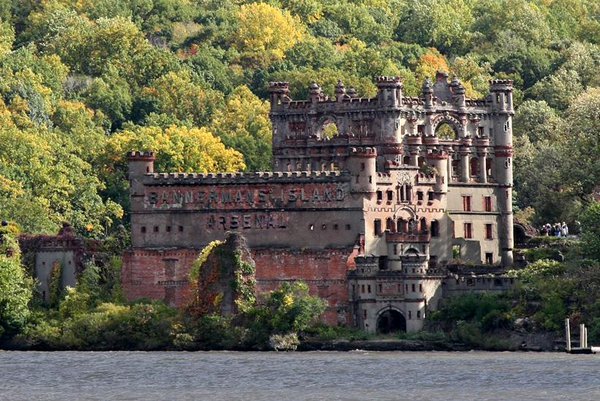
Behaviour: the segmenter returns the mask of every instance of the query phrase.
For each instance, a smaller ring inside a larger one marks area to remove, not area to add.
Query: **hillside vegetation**
[[[16,222],[24,232],[53,233],[67,220],[81,233],[98,238],[123,222],[128,200],[124,153],[132,149],[151,149],[158,152],[158,171],[200,171],[269,170],[271,137],[266,88],[269,81],[290,80],[293,98],[306,97],[308,85],[315,80],[330,94],[339,78],[366,97],[375,94],[374,75],[401,75],[407,95],[418,96],[423,80],[441,69],[462,79],[470,97],[485,97],[490,77],[513,78],[516,88],[515,145],[515,183],[519,208],[534,207],[534,222],[573,221],[600,180],[599,142],[600,114],[600,4],[594,0],[356,0],[276,0],[265,2],[218,0],[6,0],[0,6],[0,218]]]
[[[590,339],[600,340],[598,277],[600,254],[600,205],[592,200],[600,182],[600,2],[596,0],[280,0],[258,2],[237,0],[0,0],[0,220],[5,220],[0,237],[0,339],[20,334],[29,346],[82,349],[125,348],[155,349],[168,346],[177,337],[185,349],[193,340],[211,344],[201,333],[227,334],[231,326],[220,320],[205,320],[193,330],[182,330],[175,311],[159,303],[122,304],[118,292],[117,273],[109,280],[91,265],[77,287],[58,294],[50,311],[31,303],[33,284],[24,272],[15,239],[19,232],[55,234],[65,221],[70,222],[80,236],[114,239],[128,223],[128,185],[125,155],[129,150],[155,150],[157,171],[200,172],[270,170],[271,132],[267,87],[270,81],[290,81],[292,98],[307,98],[309,84],[316,82],[331,96],[339,79],[365,97],[375,96],[374,76],[401,76],[406,96],[419,96],[423,81],[441,70],[461,79],[470,98],[485,98],[490,78],[512,78],[515,88],[514,146],[515,209],[519,219],[536,225],[566,221],[574,229],[581,221],[583,246],[575,246],[564,264],[542,261],[517,274],[523,283],[512,295],[482,300],[474,296],[447,306],[434,317],[439,327],[446,328],[458,320],[463,326],[448,328],[464,335],[458,340],[476,343],[495,329],[513,328],[519,317],[532,330],[557,331],[565,315],[590,323]],[[262,309],[263,327],[277,326]],[[296,291],[299,300],[306,294],[290,287],[279,291]]]

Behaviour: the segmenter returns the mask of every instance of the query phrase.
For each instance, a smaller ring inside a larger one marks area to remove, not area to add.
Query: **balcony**
[[[431,236],[428,231],[416,233],[405,233],[385,231],[387,243],[426,243],[430,242]]]

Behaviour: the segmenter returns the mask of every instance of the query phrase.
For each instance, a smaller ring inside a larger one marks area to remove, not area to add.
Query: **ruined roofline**
[[[282,102],[289,109],[299,109],[310,108],[312,103],[329,104],[333,105],[341,102],[351,104],[355,107],[359,105],[370,106],[378,103],[379,93],[386,90],[403,90],[402,78],[395,76],[379,76],[374,79],[378,89],[378,96],[371,98],[358,96],[353,88],[346,89],[340,79],[332,97],[324,94],[320,86],[314,82],[309,86],[310,98],[302,100],[295,100],[290,97],[289,82],[269,82],[269,89],[272,101]],[[438,71],[436,75],[436,82],[446,83],[455,96],[464,96],[467,107],[486,106],[491,104],[489,97],[477,99],[469,98],[465,96],[466,91],[459,79],[455,77],[448,83],[448,73]],[[423,84],[421,95],[416,97],[401,96],[402,104],[411,105],[425,105],[428,93],[433,93],[433,83],[428,78]],[[502,92],[513,91],[513,81],[508,79],[489,79],[490,92]]]
[[[210,184],[270,183],[283,182],[291,180],[298,182],[332,181],[347,181],[351,179],[350,173],[346,171],[301,171],[279,172],[257,172],[245,173],[241,172],[233,173],[149,173],[144,175],[151,180],[146,183],[150,185],[172,184],[187,185]]]

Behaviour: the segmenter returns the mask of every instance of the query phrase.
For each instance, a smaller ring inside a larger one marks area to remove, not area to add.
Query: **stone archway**
[[[398,311],[390,308],[385,310],[379,314],[377,321],[377,333],[382,334],[386,334],[400,332],[406,332],[406,320],[402,314]]]

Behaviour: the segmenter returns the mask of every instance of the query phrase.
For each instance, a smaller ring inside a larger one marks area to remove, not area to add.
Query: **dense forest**
[[[538,223],[575,220],[600,180],[600,87],[600,3],[595,0],[280,0],[260,2],[229,0],[0,0],[0,218],[17,224],[22,232],[55,233],[63,221],[69,221],[80,234],[100,238],[127,221],[127,189],[125,151],[151,149],[157,152],[159,171],[224,171],[269,169],[271,133],[266,89],[269,81],[290,81],[293,97],[304,98],[309,84],[315,81],[331,94],[338,78],[364,96],[375,95],[374,75],[402,76],[407,95],[418,95],[423,81],[441,69],[463,80],[469,97],[485,97],[490,77],[513,79],[516,87],[515,160],[516,205],[521,211],[519,217]]]
[[[220,348],[264,346],[269,334],[304,329],[320,309],[301,284],[276,290],[265,304],[249,307],[238,323],[215,316],[194,319],[158,302],[123,303],[118,284],[118,256],[103,271],[88,265],[76,288],[58,291],[49,308],[32,301],[33,282],[24,271],[16,236],[20,233],[56,233],[63,222],[70,222],[81,236],[107,239],[106,247],[126,245],[121,225],[127,225],[128,193],[125,153],[134,150],[156,150],[158,171],[253,171],[270,169],[271,137],[267,91],[268,81],[290,81],[293,98],[306,98],[309,85],[316,81],[331,95],[339,78],[363,96],[375,95],[374,76],[402,76],[406,95],[419,96],[423,81],[440,69],[462,80],[469,97],[485,98],[490,78],[509,78],[515,82],[515,209],[520,220],[534,224],[580,221],[584,231],[578,244],[546,237],[542,249],[527,251],[531,266],[515,275],[523,284],[507,297],[468,297],[452,302],[432,317],[433,323],[456,334],[458,341],[488,346],[489,330],[516,328],[518,320],[532,326],[523,330],[559,331],[563,316],[590,322],[590,338],[600,340],[599,264],[600,256],[600,204],[592,201],[600,181],[600,4],[593,0],[279,0],[258,2],[239,0],[0,0],[0,219],[11,222],[0,226],[0,339],[15,338],[25,347],[92,349]],[[568,256],[565,264],[546,260],[559,250]]]

